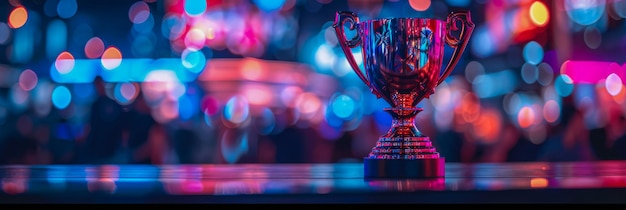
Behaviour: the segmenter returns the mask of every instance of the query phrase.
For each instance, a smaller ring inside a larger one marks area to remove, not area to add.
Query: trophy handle
[[[368,80],[362,72],[352,54],[351,49],[356,47],[360,45],[361,38],[359,33],[356,33],[356,36],[349,40],[347,38],[343,27],[346,23],[350,23],[350,30],[356,29],[357,24],[359,21],[358,17],[355,13],[347,11],[337,11],[335,21],[333,25],[340,45],[347,59],[349,64],[358,76],[370,89],[373,93],[380,97],[380,95],[375,89],[371,88],[370,82]]]
[[[459,12],[453,12],[448,15],[447,20],[447,24],[448,28],[445,39],[447,44],[452,47],[454,51],[450,60],[441,76],[438,81],[437,85],[441,84],[450,74],[459,61],[461,56],[467,45],[470,37],[474,29],[475,25],[471,20],[471,16],[469,11],[461,11]],[[463,24],[461,25],[459,39],[453,36],[452,36],[451,32],[459,29],[456,24],[460,20]]]

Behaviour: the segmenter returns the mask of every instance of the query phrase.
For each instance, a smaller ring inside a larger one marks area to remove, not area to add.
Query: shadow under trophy
[[[471,20],[470,11],[451,12],[445,20],[426,18],[387,18],[368,20],[360,23],[357,14],[347,11],[338,11],[333,25],[340,44],[349,63],[358,76],[378,98],[382,98],[392,106],[384,110],[392,116],[392,126],[386,134],[380,137],[368,157],[364,157],[364,178],[441,178],[445,177],[445,160],[436,150],[429,138],[421,133],[415,125],[415,116],[424,109],[417,107],[419,102],[433,94],[435,89],[452,71],[458,62],[467,44],[475,26]],[[352,54],[351,49],[361,45],[365,75],[361,70]],[[454,49],[450,61],[441,73],[442,60],[444,56],[444,42]],[[344,27],[357,31],[352,39],[347,38]],[[453,31],[459,31],[459,39],[453,35]],[[456,26],[459,21],[461,26]]]

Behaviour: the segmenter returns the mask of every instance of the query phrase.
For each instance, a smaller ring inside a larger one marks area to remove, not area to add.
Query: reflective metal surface
[[[447,21],[425,18],[389,18],[370,20],[359,22],[358,16],[354,13],[346,11],[338,11],[333,26],[340,44],[349,63],[356,73],[378,98],[384,98],[392,107],[385,109],[392,117],[392,126],[386,134],[380,137],[377,144],[365,160],[365,177],[441,177],[445,175],[442,169],[445,161],[430,143],[429,137],[423,135],[415,125],[415,116],[423,109],[415,107],[421,100],[428,97],[435,92],[435,87],[441,83],[451,72],[458,62],[468,42],[474,28],[469,11],[455,12],[448,16]],[[441,71],[444,53],[444,43],[450,45],[454,50],[452,57],[446,67]],[[361,46],[365,75],[363,74],[350,49]],[[344,29],[347,23],[350,30],[356,31],[356,35],[349,40]],[[460,34],[458,39],[453,36],[452,32],[460,29]],[[457,28],[457,21],[461,21],[461,28]],[[418,168],[417,172],[412,170]]]
[[[0,166],[0,203],[266,203],[432,203],[477,203],[529,202],[626,202],[626,162],[609,162],[551,163],[538,162],[534,163],[470,164],[448,163],[446,169],[446,178],[426,179],[363,180],[363,165],[358,163],[342,164],[273,164],[269,165],[255,164],[229,165],[105,165],[99,166],[75,165]]]

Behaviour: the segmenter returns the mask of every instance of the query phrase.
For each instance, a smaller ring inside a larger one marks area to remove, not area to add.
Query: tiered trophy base
[[[444,178],[445,174],[445,158],[441,157],[432,144],[428,136],[408,136],[406,137],[381,137],[369,155],[364,160],[364,177],[367,179],[417,179],[440,178]]]
[[[418,179],[441,178],[445,178],[445,158],[441,157],[440,158],[426,159],[382,159],[364,158],[364,177],[367,179]]]

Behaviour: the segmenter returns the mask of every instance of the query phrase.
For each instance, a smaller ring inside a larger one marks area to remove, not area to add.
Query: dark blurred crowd
[[[149,106],[141,93],[134,102],[128,105],[122,105],[106,96],[104,90],[105,82],[96,79],[98,97],[90,108],[88,124],[83,132],[75,132],[68,120],[52,113],[44,118],[29,115],[29,110],[20,116],[7,117],[2,127],[3,131],[0,140],[0,164],[167,164],[190,163],[319,163],[360,162],[371,150],[377,139],[388,128],[381,128],[372,116],[365,116],[361,124],[356,129],[342,132],[334,138],[323,137],[320,132],[338,132],[334,130],[320,130],[319,126],[298,126],[293,123],[295,115],[288,111],[276,116],[279,123],[283,122],[280,132],[262,135],[247,128],[209,127],[203,122],[158,123],[151,114]],[[464,123],[456,113],[451,128],[444,131],[436,129],[431,117],[423,116],[417,123],[420,130],[431,138],[440,153],[449,162],[475,163],[482,162],[553,161],[586,161],[626,159],[626,121],[619,105],[601,97],[597,100],[604,100],[602,111],[594,113],[607,119],[605,126],[588,129],[584,120],[586,108],[574,106],[573,100],[569,97],[563,100],[559,123],[545,125],[547,130],[544,140],[539,142],[531,140],[530,135],[534,131],[527,131],[506,120],[500,122],[493,141],[481,141],[477,135],[475,125]]]

